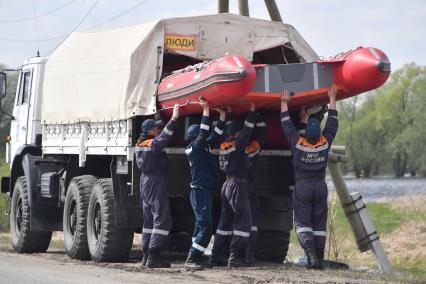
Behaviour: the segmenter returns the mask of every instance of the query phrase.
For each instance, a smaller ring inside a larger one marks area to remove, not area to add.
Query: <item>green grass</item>
[[[8,232],[9,230],[9,216],[8,216],[4,214],[6,207],[8,196],[9,195],[4,194],[0,194],[0,232]],[[1,162],[0,173],[0,177],[9,175],[9,168],[7,164],[3,162]]]
[[[402,225],[409,221],[418,220],[426,221],[426,210],[421,212],[415,211],[411,211],[410,208],[400,209],[394,209],[391,203],[367,203],[367,209],[374,225],[375,225],[377,231],[381,237],[391,234],[396,231],[399,230]],[[415,261],[407,257],[407,259],[398,259],[397,262],[391,260],[393,269],[401,273],[422,276],[426,276],[426,258],[422,257],[417,258]],[[337,210],[336,218],[334,223],[336,232],[338,237],[342,238],[346,232],[351,230],[341,207],[340,204],[335,204],[330,207]],[[345,251],[342,252],[342,255],[351,255],[351,250],[357,250],[352,233],[347,234],[350,243],[352,241],[353,246]],[[425,248],[418,247],[419,251]],[[375,264],[372,260],[371,264]]]
[[[401,225],[402,221],[406,219],[403,213],[392,208],[391,204],[383,203],[368,203],[367,208],[368,212],[372,220],[373,224],[375,224],[377,232],[381,235],[392,233],[395,230]],[[342,235],[350,229],[350,227],[340,204],[333,204],[329,207],[331,211],[336,210],[336,216],[334,224],[336,233]]]
[[[392,208],[391,204],[383,203],[367,203],[367,209],[372,220],[375,225],[378,232],[381,235],[392,233],[395,230],[401,225],[402,221],[414,218],[414,217],[419,218],[423,216],[415,215],[410,211],[404,212],[398,211]],[[351,229],[340,204],[330,204],[330,212],[336,211],[336,215],[333,223],[335,231],[338,236],[342,236],[351,231]],[[291,242],[297,245],[297,238],[293,232],[291,235]],[[352,235],[348,233],[348,237],[352,237]]]
[[[390,203],[367,203],[367,210],[381,238],[391,234],[399,230],[402,225],[409,221],[417,220],[422,221],[426,221],[426,210],[417,211],[410,208],[397,209]],[[365,257],[360,259],[353,259],[354,252],[358,251],[355,241],[352,234],[351,229],[342,209],[341,205],[338,203],[329,205],[330,212],[336,212],[335,218],[333,224],[336,236],[338,242],[346,238],[345,246],[343,246],[338,258],[344,262],[355,264],[352,261],[358,264],[367,265],[377,267],[372,257],[365,263]],[[407,257],[407,259],[400,259],[391,261],[394,270],[405,275],[412,275],[422,277],[426,277],[426,257],[411,258]],[[302,253],[295,234],[292,230],[290,241],[292,245],[291,252],[289,252],[290,258]],[[424,250],[425,248],[419,246],[418,250]],[[358,256],[362,255],[357,253]]]

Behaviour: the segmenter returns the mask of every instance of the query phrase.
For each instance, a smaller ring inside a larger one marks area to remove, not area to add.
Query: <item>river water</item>
[[[345,178],[346,184],[350,193],[355,192],[360,192],[365,202],[373,202],[385,198],[390,198],[390,199],[414,195],[426,195],[426,178],[400,178],[380,177],[375,178],[363,179]],[[334,186],[329,176],[326,180],[330,191],[334,191]]]

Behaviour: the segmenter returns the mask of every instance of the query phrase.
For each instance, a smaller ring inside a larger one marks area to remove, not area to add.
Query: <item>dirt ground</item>
[[[201,282],[220,283],[426,283],[426,279],[416,278],[412,276],[394,273],[385,276],[373,271],[365,272],[353,270],[341,271],[334,270],[320,271],[310,271],[292,264],[277,265],[262,263],[257,267],[242,269],[212,269],[195,272],[186,271],[183,267],[184,257],[174,256],[171,269],[157,269],[153,270],[142,268],[140,264],[140,250],[134,250],[129,261],[124,263],[96,263],[89,261],[77,261],[69,259],[62,248],[62,241],[55,240],[46,254],[20,255],[13,252],[7,236],[3,234],[0,238],[0,283],[102,283],[131,283],[135,282],[142,283],[157,281],[161,283],[197,283]]]

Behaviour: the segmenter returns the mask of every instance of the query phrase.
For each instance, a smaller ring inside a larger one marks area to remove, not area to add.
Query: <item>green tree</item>
[[[1,112],[0,113],[0,139],[4,139],[5,136],[9,134],[10,128],[10,117],[8,114],[12,114],[14,102],[18,79],[18,72],[7,72],[7,96],[0,101]],[[1,147],[0,150],[3,154],[5,147],[5,143],[0,143]],[[6,66],[0,63],[0,70],[6,69]]]
[[[395,176],[402,177],[407,171],[414,175],[419,173],[426,174],[426,153],[424,143],[426,139],[426,129],[423,125],[426,120],[426,72],[426,67],[418,66],[412,63],[394,72],[388,82],[381,88],[365,95],[356,97],[340,102],[339,106],[340,114],[340,127],[336,143],[343,143],[347,146],[352,168],[357,176],[366,176],[375,175],[381,172],[393,172]]]
[[[419,166],[410,162],[416,158],[416,153],[421,150],[417,144],[408,141],[412,139],[425,139],[426,136],[421,137],[421,132],[414,134],[417,130],[414,129],[414,125],[419,123],[419,108],[424,101],[423,90],[415,86],[420,86],[418,82],[424,80],[425,74],[425,68],[411,63],[398,70],[393,73],[389,82],[380,90],[381,96],[378,103],[378,114],[377,127],[386,133],[385,140],[385,146],[390,156],[393,169],[395,176],[400,177],[404,176],[408,169],[412,168],[411,172]]]

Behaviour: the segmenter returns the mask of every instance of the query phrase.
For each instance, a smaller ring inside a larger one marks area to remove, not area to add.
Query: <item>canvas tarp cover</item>
[[[43,86],[42,123],[66,123],[80,121],[107,121],[123,119],[138,115],[149,115],[156,112],[156,81],[161,71],[163,56],[158,54],[159,48],[162,52],[166,47],[172,52],[203,60],[220,58],[227,53],[245,56],[248,60],[252,60],[253,52],[259,51],[290,43],[301,58],[307,62],[318,60],[317,55],[295,29],[290,25],[229,14],[169,19],[153,23],[102,31],[73,33],[52,55],[47,62]]]

